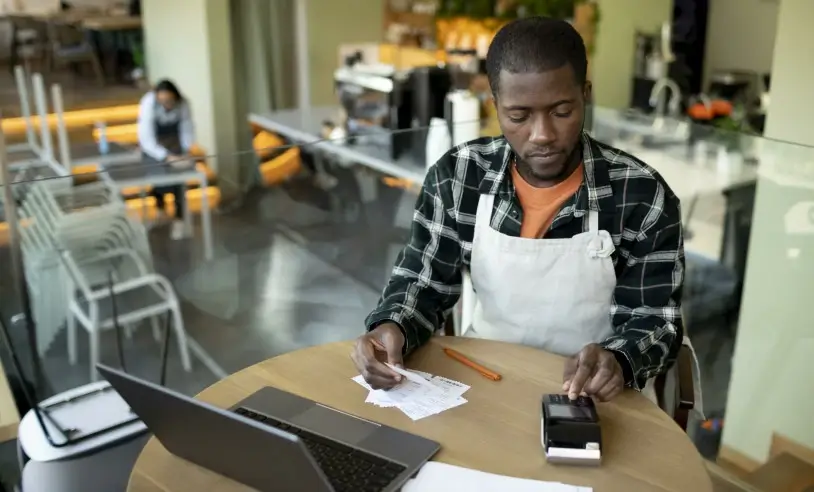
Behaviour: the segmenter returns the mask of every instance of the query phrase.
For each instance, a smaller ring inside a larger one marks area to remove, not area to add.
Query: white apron
[[[610,311],[616,278],[611,255],[615,249],[609,233],[598,228],[598,211],[588,211],[588,230],[568,239],[532,239],[509,236],[495,230],[490,226],[494,195],[483,194],[478,204],[471,258],[470,275],[477,299],[471,325],[463,335],[526,345],[568,357],[576,354],[587,344],[601,342],[613,334]],[[653,401],[657,401],[651,380],[642,392]]]

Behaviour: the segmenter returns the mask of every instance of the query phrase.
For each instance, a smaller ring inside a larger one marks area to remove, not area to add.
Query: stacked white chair
[[[66,180],[58,179],[33,183],[21,204],[21,237],[27,277],[31,280],[33,314],[38,323],[38,334],[42,341],[40,351],[46,350],[64,322],[67,329],[69,358],[72,364],[77,360],[76,321],[88,331],[90,342],[90,374],[92,382],[98,379],[94,365],[100,361],[100,332],[121,325],[129,336],[131,327],[145,320],[150,320],[154,334],[158,339],[161,315],[170,315],[183,366],[188,372],[192,369],[178,300],[169,281],[153,271],[151,254],[144,226],[127,216],[126,207],[117,192],[103,181],[75,187],[53,186],[57,182]],[[112,308],[115,301],[115,316]]]
[[[31,107],[31,101],[28,89],[28,76],[22,66],[15,66],[14,71],[16,87],[20,102],[20,112],[24,121],[26,130],[26,142],[7,146],[7,153],[12,154],[23,152],[31,152],[38,155],[41,151],[40,141],[38,142],[35,128],[32,120]]]

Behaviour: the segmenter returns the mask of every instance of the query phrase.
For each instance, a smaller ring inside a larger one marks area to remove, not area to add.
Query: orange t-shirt
[[[554,186],[546,188],[537,188],[526,182],[519,173],[515,165],[511,165],[512,180],[523,211],[523,218],[521,226],[521,238],[542,238],[550,226],[561,207],[578,189],[583,181],[583,164],[580,164],[569,177],[562,182]]]

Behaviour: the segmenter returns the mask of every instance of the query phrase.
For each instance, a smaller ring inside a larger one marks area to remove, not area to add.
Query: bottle
[[[98,147],[100,155],[106,155],[109,151],[109,145],[106,130],[106,124],[103,122],[98,122],[96,125],[98,132]]]
[[[452,146],[451,137],[448,124],[446,120],[442,118],[432,118],[429,127],[425,144],[425,165],[427,169],[433,166]]]

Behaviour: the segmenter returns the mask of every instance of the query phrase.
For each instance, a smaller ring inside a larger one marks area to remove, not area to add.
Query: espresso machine
[[[396,159],[411,148],[409,130],[412,124],[411,90],[409,82],[410,78],[409,72],[398,71],[389,65],[363,64],[360,60],[360,54],[349,56],[345,65],[334,72],[334,80],[337,94],[344,114],[341,123],[344,128],[348,143],[372,145],[386,149],[391,158]]]
[[[427,158],[427,152],[426,143],[429,137],[431,124],[439,119],[443,119],[447,108],[446,97],[452,86],[452,80],[449,70],[444,66],[428,66],[413,69],[411,73],[411,97],[409,102],[413,117],[411,133],[411,147],[410,156],[417,162],[425,162]]]

